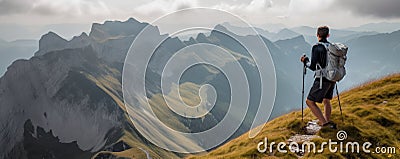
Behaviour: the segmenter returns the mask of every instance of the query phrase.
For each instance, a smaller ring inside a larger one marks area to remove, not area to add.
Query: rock
[[[47,34],[43,35],[39,41],[39,49],[35,54],[35,56],[42,55],[43,55],[48,52],[52,51],[61,50],[65,48],[65,47],[68,43],[68,41],[64,39],[55,33],[53,32],[48,32]]]
[[[320,136],[314,135],[303,135],[297,134],[291,137],[287,140],[288,143],[295,142],[299,144],[301,144],[305,142],[309,142],[314,139],[317,138],[321,138]]]
[[[318,125],[318,120],[311,120],[313,121],[309,121],[307,124],[306,129],[306,134],[310,135],[314,135],[318,133],[317,132],[321,129],[321,126]]]
[[[121,152],[126,150],[132,148],[131,146],[127,144],[123,141],[120,141],[111,146],[107,148],[106,147],[106,151],[115,152]]]
[[[75,36],[69,41],[66,40],[61,37],[55,33],[54,32],[50,32],[44,35],[43,35],[39,41],[39,49],[35,54],[35,56],[41,56],[50,52],[58,51],[66,49],[82,48],[88,46],[92,43],[92,41],[89,36],[85,33],[83,33],[79,36]]]
[[[306,135],[297,134],[293,136],[290,137],[287,141],[288,145],[293,145],[289,147],[291,152],[295,152],[298,157],[300,157],[304,156],[305,153],[303,149],[302,148],[302,144],[306,142],[311,142],[311,140],[318,138],[322,138],[319,136],[314,134],[317,134],[321,128],[322,127],[318,125],[318,120],[313,120],[308,122],[306,128],[305,126],[305,131]],[[297,143],[295,144],[292,143]]]

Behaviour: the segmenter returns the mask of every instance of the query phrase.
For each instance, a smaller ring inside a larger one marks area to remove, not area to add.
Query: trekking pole
[[[305,79],[306,71],[307,65],[306,67],[306,62],[303,62],[303,70],[302,85],[302,105],[301,103],[302,111],[302,121],[304,124],[304,91]],[[303,54],[303,58],[304,57],[307,55]]]
[[[344,117],[343,119],[342,109],[340,101],[339,93],[337,85],[337,83],[334,85],[336,86],[336,90],[338,102],[340,110],[342,122],[344,123]]]

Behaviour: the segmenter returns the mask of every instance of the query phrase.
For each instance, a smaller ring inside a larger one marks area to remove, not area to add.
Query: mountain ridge
[[[28,141],[37,134],[31,133],[31,126],[35,130],[44,129],[50,142],[56,137],[61,140],[61,145],[73,140],[72,151],[77,147],[84,151],[90,151],[95,157],[108,156],[130,156],[135,155],[142,156],[145,151],[156,158],[166,156],[175,158],[182,154],[177,154],[163,150],[150,143],[137,131],[126,114],[121,92],[122,65],[131,43],[137,34],[146,26],[150,27],[152,35],[147,39],[157,39],[166,38],[165,45],[160,47],[155,53],[161,55],[149,64],[148,74],[151,79],[146,85],[151,89],[146,96],[158,106],[165,106],[159,100],[159,78],[163,65],[173,53],[187,45],[198,43],[207,43],[223,47],[233,54],[249,73],[250,81],[257,82],[255,74],[257,69],[246,50],[232,38],[236,38],[248,44],[260,39],[267,45],[273,59],[280,62],[275,64],[277,72],[278,85],[275,115],[292,110],[295,102],[286,98],[295,99],[300,92],[300,82],[292,81],[299,77],[296,69],[301,67],[298,57],[304,52],[308,52],[311,47],[304,36],[299,36],[274,42],[262,36],[254,35],[237,35],[222,25],[217,25],[210,35],[198,34],[196,38],[191,38],[187,41],[181,41],[177,38],[167,37],[169,35],[160,35],[158,28],[131,18],[124,22],[116,21],[107,21],[102,24],[97,23],[92,25],[93,30],[89,34],[83,33],[68,41],[53,32],[46,34],[42,40],[42,44],[36,55],[28,60],[18,60],[14,62],[4,76],[0,78],[0,104],[2,108],[1,121],[11,120],[15,123],[0,123],[1,128],[5,129],[5,133],[0,133],[2,143],[14,144],[16,149],[15,153],[26,153],[23,144],[17,142],[26,130]],[[225,92],[229,92],[221,73],[211,68],[203,66],[193,69],[199,73],[188,72],[179,84],[182,88],[186,98],[192,97],[196,99],[198,86],[207,82],[213,83]],[[204,118],[207,125],[202,126],[203,120],[188,120],[174,117],[173,113],[161,110],[158,115],[168,118],[168,123],[178,129],[184,129],[189,132],[195,132],[200,131],[218,122],[224,115],[226,104],[231,94],[221,93],[218,97],[224,97],[223,101],[217,104],[223,107]],[[62,114],[64,125],[69,128],[64,134],[58,126],[62,120],[58,118],[56,114]],[[130,147],[113,153],[114,146],[122,144]],[[68,118],[68,114],[86,122],[78,122]],[[255,89],[253,93],[258,93],[259,83],[249,86]],[[8,133],[14,131],[18,132],[15,140]],[[236,135],[244,133],[246,129],[240,129]],[[8,149],[0,146],[3,153],[7,153]],[[214,30],[220,30],[227,33],[230,37]],[[33,141],[28,143],[41,143],[45,141]],[[90,137],[84,138],[87,134],[93,133]],[[251,118],[247,118],[245,123],[249,123]],[[233,61],[220,61],[228,64]],[[16,119],[11,118],[15,112]],[[100,121],[108,124],[100,125]],[[40,112],[43,108],[47,112]],[[194,80],[186,77],[194,77]],[[25,130],[24,124],[28,124]],[[49,44],[55,42],[54,46]],[[219,53],[215,53],[216,58]],[[4,154],[0,153],[0,158]],[[39,110],[30,110],[35,108]]]

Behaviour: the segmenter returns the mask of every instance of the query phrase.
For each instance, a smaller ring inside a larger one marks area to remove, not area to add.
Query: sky
[[[62,33],[65,37],[69,37],[83,31],[88,32],[91,24],[95,22],[101,23],[107,20],[127,20],[130,16],[140,21],[150,22],[163,15],[182,9],[196,7],[207,7],[219,9],[230,12],[237,15],[255,26],[262,26],[265,24],[283,24],[288,27],[303,26],[313,26],[326,25],[336,28],[344,28],[357,26],[368,23],[387,22],[400,22],[400,0],[287,0],[182,0],[84,0],[0,0],[0,39],[25,39],[34,38],[38,39],[40,35],[49,30],[55,30]]]

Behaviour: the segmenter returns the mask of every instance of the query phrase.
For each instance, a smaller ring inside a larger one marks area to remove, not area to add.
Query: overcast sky
[[[11,27],[15,25],[26,26],[32,28],[40,26],[69,23],[76,24],[82,24],[77,29],[86,29],[82,31],[88,31],[92,22],[102,22],[106,20],[125,20],[130,17],[134,17],[140,21],[150,22],[163,15],[180,9],[194,7],[207,7],[216,8],[231,12],[256,25],[261,25],[267,23],[280,23],[290,27],[307,25],[308,26],[328,25],[332,27],[343,28],[375,22],[400,22],[400,0],[293,0],[151,0],[55,0],[0,0],[0,25]]]

